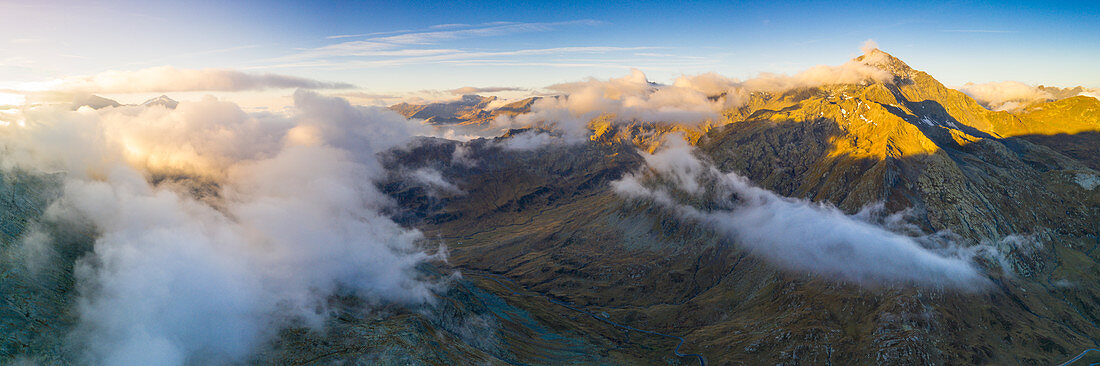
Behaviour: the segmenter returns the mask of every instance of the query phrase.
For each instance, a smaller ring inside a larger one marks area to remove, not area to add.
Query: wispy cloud
[[[515,58],[531,56],[552,56],[557,58],[578,55],[596,55],[629,52],[654,49],[654,47],[620,47],[602,46],[564,47],[494,51],[470,51],[459,49],[387,48],[383,45],[365,41],[344,42],[337,47],[323,47],[300,54],[302,58],[276,59],[283,62],[256,66],[249,69],[298,68],[303,67],[339,69],[368,68],[444,62],[469,61],[497,62],[516,61]],[[536,62],[548,62],[544,59]]]
[[[296,67],[376,67],[451,60],[481,58],[492,58],[497,59],[509,57],[579,53],[602,53],[648,49],[644,47],[564,47],[537,49],[487,51],[431,46],[463,39],[504,36],[524,33],[547,32],[567,27],[584,27],[601,25],[605,22],[587,19],[569,21],[524,23],[516,22],[495,22],[476,24],[437,24],[424,29],[337,35],[325,37],[330,39],[363,38],[358,40],[349,40],[314,48],[302,49],[295,53],[262,61],[252,69]]]
[[[433,29],[444,29],[457,28],[468,27],[472,26],[470,24],[458,23],[454,23],[452,24],[443,24],[433,25],[428,28]]]
[[[373,39],[375,41],[398,44],[431,44],[446,40],[480,37],[497,36],[510,34],[536,32],[546,32],[564,26],[595,26],[603,23],[595,20],[577,20],[573,21],[538,23],[514,23],[456,30],[421,32],[410,33]]]
[[[296,59],[300,60],[325,58],[332,57],[392,57],[421,56],[437,54],[460,52],[459,50],[451,49],[420,49],[408,48],[400,49],[391,44],[381,43],[369,41],[350,41],[308,50],[302,52],[292,56],[279,58],[289,60]]]
[[[343,34],[329,36],[325,39],[335,39],[365,37],[376,37],[372,41],[396,43],[401,44],[422,44],[428,42],[474,37],[503,35],[507,34],[548,31],[565,26],[593,26],[605,23],[595,20],[585,19],[580,20],[557,22],[528,23],[508,22],[504,21],[483,23],[474,25],[458,23],[432,25],[427,28],[418,30],[403,30],[372,32],[356,34]],[[388,36],[380,38],[376,36]]]
[[[335,35],[324,37],[327,39],[335,39],[378,36],[407,33],[434,32],[443,29],[473,28],[482,27],[497,27],[507,25],[514,25],[522,23],[503,21],[476,24],[454,23],[432,25],[422,29],[417,30],[409,29],[386,31],[371,32],[355,34],[345,34]],[[547,24],[545,23],[530,23],[533,24]]]
[[[954,33],[1018,33],[1018,31],[1010,30],[998,30],[976,29],[952,29],[950,30],[941,30],[941,32]]]
[[[241,69],[250,70],[293,69],[349,70],[420,65],[444,65],[468,67],[489,67],[498,66],[521,67],[594,68],[628,69],[642,67],[646,69],[674,71],[689,67],[713,65],[716,60],[683,53],[673,47],[664,47],[596,45],[531,48],[494,49],[491,41],[479,42],[477,48],[467,47],[461,40],[512,36],[521,34],[550,32],[603,25],[605,22],[589,19],[555,22],[495,22],[475,24],[440,24],[417,30],[336,35],[327,38],[341,41],[313,48],[299,49],[295,53],[258,61]]]
[[[413,30],[394,30],[396,31],[391,31],[375,32],[359,34],[346,34],[327,36],[326,39],[333,39],[350,38],[361,37],[374,36],[395,34],[413,32]]]

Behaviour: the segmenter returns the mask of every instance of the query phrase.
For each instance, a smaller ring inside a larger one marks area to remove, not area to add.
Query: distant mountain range
[[[504,115],[512,116],[530,112],[531,105],[540,97],[532,97],[511,102],[495,107],[490,105],[498,100],[495,96],[485,97],[475,95],[464,95],[458,101],[441,102],[419,105],[404,103],[394,105],[389,108],[408,118],[423,119],[427,124],[440,125],[456,124],[461,125],[482,125],[487,124],[499,116]]]
[[[102,97],[95,95],[82,95],[73,99],[72,108],[75,109],[85,106],[95,109],[99,109],[109,107],[118,107],[124,105],[112,99]],[[162,95],[145,101],[139,105],[148,107],[151,106],[160,106],[170,109],[176,108],[178,102],[165,95]]]

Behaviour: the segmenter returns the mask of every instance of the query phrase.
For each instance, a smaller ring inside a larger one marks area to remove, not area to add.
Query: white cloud
[[[994,110],[1010,110],[1022,108],[1025,104],[1049,99],[1053,97],[1050,93],[1020,82],[1012,81],[1006,81],[1002,82],[994,82],[982,84],[968,83],[958,89],[970,96],[988,108]]]
[[[757,256],[781,268],[869,286],[909,284],[969,291],[983,289],[991,283],[972,265],[969,258],[978,252],[952,248],[925,248],[919,238],[899,234],[842,212],[833,207],[779,196],[772,192],[752,185],[749,180],[734,173],[723,174],[695,157],[691,146],[676,137],[671,137],[663,150],[645,157],[648,169],[611,183],[614,190],[623,196],[651,200],[676,211],[682,219],[707,225]],[[714,201],[706,203],[706,209],[681,203],[674,198],[683,193],[694,199],[710,197]]]
[[[696,90],[710,96],[714,96],[734,91],[740,88],[741,81],[735,79],[726,77],[716,73],[711,72],[697,75],[683,75],[679,77],[673,82],[673,86]]]
[[[586,81],[553,85],[546,89],[565,95],[559,98],[543,98],[532,104],[532,112],[514,118],[519,125],[531,125],[541,122],[553,123],[568,135],[582,138],[587,136],[586,124],[591,119],[604,114],[613,114],[617,120],[638,120],[650,122],[667,122],[694,123],[716,118],[723,105],[723,100],[711,101],[706,94],[694,89],[678,86],[663,86],[650,83],[642,71],[634,69],[626,77],[604,80],[590,79]]]
[[[25,100],[25,96],[21,94],[15,93],[11,93],[0,91],[0,106],[16,105],[20,105],[24,104]]]
[[[403,31],[368,33],[367,34],[330,36],[329,39],[348,38],[363,36],[378,36],[388,34],[397,34],[352,41],[347,41],[328,45],[277,58],[273,60],[299,60],[354,56],[359,57],[394,57],[402,60],[388,60],[392,63],[405,64],[420,57],[431,56],[444,57],[441,59],[485,57],[491,55],[503,56],[518,52],[540,52],[536,50],[526,50],[491,52],[473,52],[456,49],[437,49],[420,47],[458,39],[500,36],[520,33],[545,32],[568,26],[595,26],[603,23],[592,20],[577,20],[572,21],[537,23],[494,22],[474,26],[455,24],[448,24],[430,27],[424,31]],[[617,47],[566,47],[551,50],[562,52],[571,49],[575,51],[603,49],[617,49]]]
[[[775,92],[799,88],[804,88],[835,84],[864,84],[874,82],[892,82],[892,75],[888,72],[863,62],[849,61],[839,66],[821,65],[815,66],[794,75],[788,75],[764,73],[742,83],[742,87],[749,90],[771,91]]]
[[[554,144],[573,143],[573,141],[568,141],[559,136],[543,131],[535,130],[532,130],[513,135],[502,142],[501,147],[507,150],[534,150]]]
[[[225,69],[179,69],[169,66],[162,66],[132,71],[108,71],[91,76],[67,78],[47,84],[40,88],[49,91],[71,94],[102,93],[146,93],[204,91],[236,91],[278,89],[329,89],[352,88],[351,84],[325,82],[291,76],[275,74],[257,74]]]
[[[266,114],[247,114],[235,104],[210,98],[196,102],[180,102],[176,109],[132,107],[112,108],[98,111],[83,109],[73,112],[51,107],[33,108],[22,113],[32,128],[7,131],[20,137],[18,145],[24,148],[8,153],[12,155],[28,154],[21,160],[31,162],[29,167],[54,166],[72,175],[104,175],[110,165],[121,161],[145,171],[186,174],[194,176],[218,178],[232,165],[240,161],[270,157],[282,146],[282,138],[294,122],[282,116]]]
[[[954,33],[1018,33],[1018,31],[1006,30],[1001,30],[979,29],[951,29],[949,30],[941,30],[941,32]]]
[[[862,44],[860,48],[861,50],[864,54],[868,54],[872,52],[874,50],[878,49],[878,44],[872,39],[866,39]]]
[[[20,168],[32,172],[65,172],[62,196],[47,209],[46,218],[60,227],[91,225],[98,234],[92,252],[74,265],[79,295],[75,311],[79,322],[69,339],[84,364],[174,364],[243,362],[279,329],[293,320],[318,327],[327,315],[326,297],[347,290],[374,302],[429,303],[434,284],[419,280],[413,268],[431,257],[419,248],[420,232],[401,227],[380,212],[393,202],[373,185],[382,170],[375,153],[405,143],[421,126],[383,108],[356,108],[341,100],[298,91],[292,115],[247,114],[231,103],[215,101],[183,102],[175,110],[131,108],[65,110],[59,107],[34,107],[22,111],[26,126],[10,125],[0,128],[0,139],[7,148],[4,169]],[[151,183],[150,176],[165,171],[176,173],[158,184]],[[41,248],[42,238],[27,237],[25,247]]]
[[[593,27],[604,23],[596,20],[576,20],[571,21],[532,23],[506,22],[493,22],[474,25],[445,24],[424,29],[329,36],[328,39],[338,39],[366,37],[358,40],[350,40],[304,50],[262,61],[250,69],[295,68],[309,67],[341,70],[446,63],[453,65],[506,65],[511,64],[531,66],[541,63],[561,67],[576,67],[594,64],[598,67],[608,67],[625,68],[624,64],[617,60],[597,59],[577,63],[575,58],[581,55],[597,56],[614,53],[625,55],[630,51],[646,50],[654,47],[573,46],[539,49],[494,49],[483,47],[446,47],[441,45],[464,39],[494,37],[536,32],[549,32],[572,27]],[[671,64],[681,67],[689,60],[693,64],[710,61],[696,57],[668,55],[650,55],[664,58]]]
[[[413,181],[427,188],[432,195],[447,194],[454,195],[465,193],[453,183],[447,181],[438,170],[427,168],[420,168],[408,174]]]
[[[497,24],[469,29],[441,31],[417,32],[371,39],[375,41],[396,44],[430,44],[442,41],[466,38],[496,36],[519,33],[544,32],[563,26],[571,26],[575,25],[592,26],[601,24],[601,22],[590,20],[578,20],[573,21],[538,23],[513,23]]]
[[[996,111],[1012,111],[1019,110],[1033,103],[1060,99],[1074,95],[1093,96],[1099,91],[1095,89],[1076,88],[1066,89],[1051,87],[1037,87],[1015,81],[1004,81],[980,84],[968,83],[957,89],[965,93],[987,108]]]
[[[522,49],[499,51],[487,51],[445,48],[409,48],[405,45],[386,44],[368,41],[352,41],[304,51],[299,53],[269,60],[279,62],[254,68],[315,67],[338,69],[367,68],[446,62],[454,64],[507,64],[510,59],[531,56],[552,56],[556,57],[616,53],[652,48],[650,47],[611,47],[601,46],[545,48],[539,49]],[[567,62],[556,62],[548,64],[557,65],[573,65]],[[538,63],[523,62],[524,65],[537,65]],[[624,68],[619,64],[615,64],[614,68]]]

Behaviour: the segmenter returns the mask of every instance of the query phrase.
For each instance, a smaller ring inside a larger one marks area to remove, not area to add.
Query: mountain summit
[[[162,106],[168,109],[172,109],[177,108],[178,102],[172,99],[165,95],[161,95],[159,96],[148,100],[140,104],[143,106],[149,107],[154,106]]]
[[[95,109],[100,109],[110,107],[117,107],[123,105],[114,100],[96,95],[86,94],[76,95],[73,99],[72,106],[73,110],[86,106]]]
[[[883,51],[877,48],[873,48],[864,54],[854,59],[854,61],[860,62],[889,72],[899,78],[908,78],[913,71],[906,63],[890,54]]]

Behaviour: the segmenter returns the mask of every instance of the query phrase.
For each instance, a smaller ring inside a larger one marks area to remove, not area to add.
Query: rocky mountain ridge
[[[475,95],[463,95],[459,100],[448,102],[439,102],[419,105],[406,103],[401,103],[388,107],[392,110],[410,119],[422,119],[425,123],[435,125],[486,125],[500,115],[512,116],[530,112],[531,105],[540,97],[532,97],[510,102],[498,107],[491,107],[491,103],[498,101],[497,97],[492,96],[486,97]]]
[[[765,363],[820,364],[839,362],[894,364],[1047,364],[1060,362],[1100,341],[1100,290],[1088,285],[1095,282],[1100,193],[1080,177],[1098,177],[1088,158],[1063,153],[1062,135],[1085,140],[1077,145],[1095,145],[1097,111],[1094,98],[1076,97],[1038,104],[1019,114],[992,111],[877,49],[872,64],[894,76],[889,82],[831,85],[772,93],[756,93],[745,106],[724,112],[725,121],[706,125],[674,125],[618,120],[606,115],[589,123],[593,138],[581,148],[548,147],[533,154],[494,149],[489,141],[426,143],[390,162],[396,167],[433,167],[466,192],[463,196],[444,197],[409,214],[409,222],[448,242],[456,267],[499,274],[533,290],[576,306],[607,313],[611,319],[685,337],[686,351],[702,353],[711,364]],[[671,132],[685,134],[703,158],[725,172],[735,172],[776,193],[834,206],[852,214],[881,203],[886,212],[907,212],[908,221],[925,233],[948,232],[971,245],[986,243],[1007,255],[1004,263],[986,263],[996,288],[976,295],[910,287],[867,288],[775,268],[703,226],[677,219],[675,213],[652,203],[629,201],[613,193],[606,183],[642,165],[632,147],[654,152]],[[387,188],[404,204],[430,199],[399,185]],[[452,163],[446,158],[461,148],[473,166]],[[601,144],[610,150],[594,162],[592,156]],[[1010,238],[1027,238],[1029,246],[1017,246]],[[623,161],[624,167],[608,168],[610,161]]]

